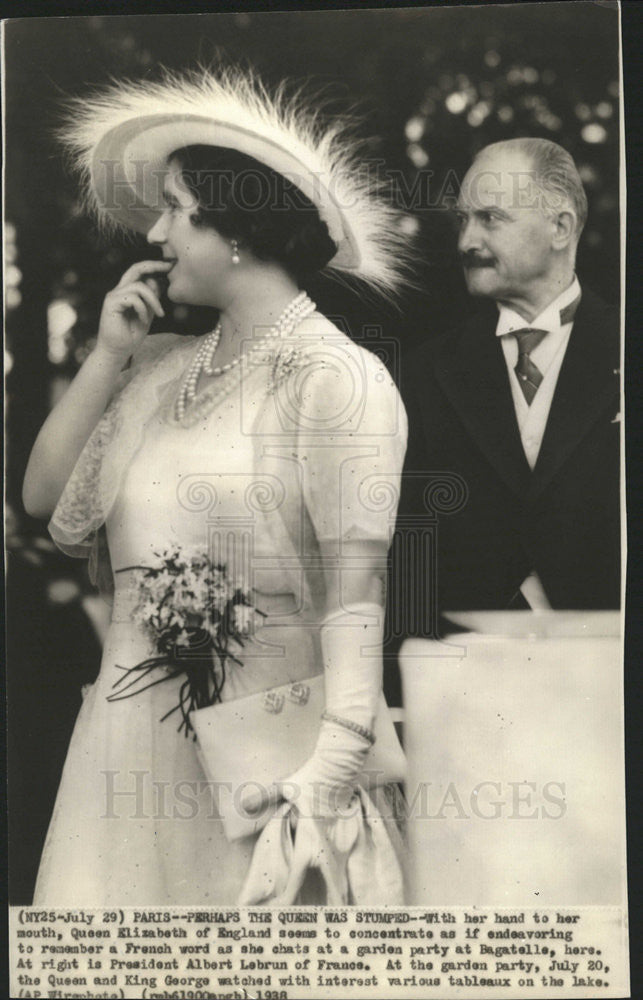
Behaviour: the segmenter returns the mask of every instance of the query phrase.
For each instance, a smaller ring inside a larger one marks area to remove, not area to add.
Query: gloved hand
[[[250,811],[262,808],[267,803],[283,799],[295,805],[300,816],[332,819],[350,814],[350,808],[359,808],[359,802],[354,796],[357,776],[363,768],[373,741],[371,736],[382,685],[381,643],[384,611],[378,604],[362,602],[349,605],[327,617],[321,624],[321,639],[325,673],[326,707],[314,753],[295,773],[275,784],[259,802],[247,798],[243,806]]]

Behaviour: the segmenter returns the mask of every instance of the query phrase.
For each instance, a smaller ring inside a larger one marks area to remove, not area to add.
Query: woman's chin
[[[167,293],[167,297],[171,302],[176,303],[185,303],[185,297],[181,293],[180,287],[181,286],[177,287],[170,282],[168,286]]]

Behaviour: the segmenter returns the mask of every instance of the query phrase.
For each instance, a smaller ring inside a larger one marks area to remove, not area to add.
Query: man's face
[[[458,248],[462,257],[468,290],[472,295],[489,297],[499,301],[530,298],[530,294],[548,274],[554,259],[552,241],[556,227],[553,219],[545,214],[542,193],[532,180],[533,169],[529,158],[519,153],[510,154],[491,151],[480,155],[464,178],[458,203],[459,233]]]

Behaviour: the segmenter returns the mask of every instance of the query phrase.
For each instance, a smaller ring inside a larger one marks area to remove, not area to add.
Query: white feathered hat
[[[216,71],[201,69],[181,75],[165,71],[160,81],[119,82],[92,96],[74,99],[60,137],[83,177],[86,206],[103,225],[147,233],[163,209],[162,192],[168,157],[176,149],[195,143],[235,149],[254,158],[292,181],[315,204],[338,250],[327,267],[336,273],[359,278],[388,293],[405,280],[410,239],[402,227],[403,215],[386,200],[358,157],[358,144],[349,137],[345,120],[328,125],[298,97],[289,98],[283,85],[271,96],[254,73],[227,67]]]

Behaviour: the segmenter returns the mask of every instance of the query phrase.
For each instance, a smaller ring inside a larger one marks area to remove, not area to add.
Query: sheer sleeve
[[[159,392],[172,376],[174,358],[183,354],[183,349],[174,350],[184,339],[172,334],[148,337],[128,368],[119,377],[109,405],[90,436],[78,459],[49,523],[49,531],[54,541],[66,554],[80,558],[91,558],[94,565],[98,554],[98,531],[104,523],[115,500],[125,469],[140,446],[146,422],[159,405]]]

